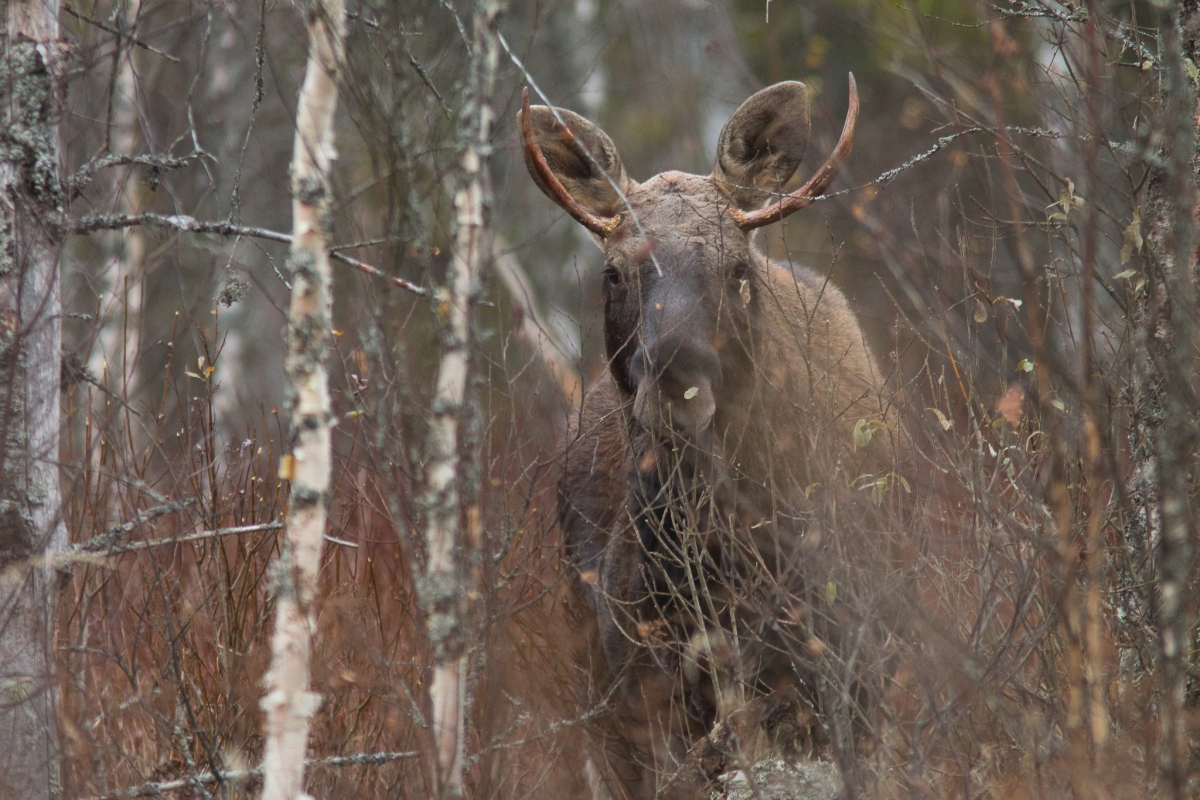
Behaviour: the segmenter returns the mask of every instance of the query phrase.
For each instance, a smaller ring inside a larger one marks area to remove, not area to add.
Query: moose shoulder
[[[880,373],[846,297],[821,275],[803,266],[774,264],[753,246],[751,232],[807,205],[827,189],[850,150],[859,103],[851,75],[849,112],[840,140],[828,161],[796,193],[779,194],[801,161],[809,136],[808,96],[803,84],[787,81],[757,92],[738,109],[721,132],[714,171],[708,177],[667,171],[640,184],[628,178],[612,140],[592,123],[567,110],[524,106],[519,117],[528,169],[541,190],[595,235],[604,253],[604,332],[608,371],[588,392],[569,432],[560,485],[560,519],[581,590],[595,613],[605,658],[621,695],[620,734],[630,758],[649,766],[625,770],[621,780],[630,796],[653,794],[653,781],[680,760],[688,745],[709,731],[722,700],[712,681],[698,676],[716,669],[714,652],[695,653],[698,634],[722,629],[743,588],[777,579],[798,559],[806,532],[805,509],[813,487],[850,483],[891,463],[886,435],[861,448],[853,440],[888,427]],[[737,642],[743,684],[767,688],[789,668]]]

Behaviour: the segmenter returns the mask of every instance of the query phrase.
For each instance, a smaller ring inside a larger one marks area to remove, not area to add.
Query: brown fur
[[[534,127],[552,169],[588,213],[622,216],[621,226],[600,244],[605,254],[605,334],[609,369],[588,393],[569,432],[560,485],[560,517],[581,595],[596,615],[597,631],[616,692],[615,723],[607,738],[619,744],[602,755],[621,786],[616,796],[648,797],[682,761],[688,746],[707,733],[728,699],[712,677],[726,656],[748,686],[768,684],[790,671],[767,653],[723,653],[717,631],[740,597],[724,583],[707,589],[703,614],[691,588],[709,573],[737,574],[737,586],[755,586],[787,569],[799,556],[812,487],[846,486],[891,461],[886,435],[877,435],[870,448],[855,449],[849,437],[860,419],[886,433],[888,414],[880,400],[883,380],[844,294],[806,267],[774,264],[757,251],[727,210],[760,204],[763,188],[776,188],[788,179],[801,157],[808,133],[807,96],[801,84],[779,84],[750,98],[725,127],[713,176],[666,172],[640,184],[627,179],[614,146],[602,131],[574,114],[567,119],[572,132],[597,158],[602,170],[565,145],[548,108],[533,109]]]

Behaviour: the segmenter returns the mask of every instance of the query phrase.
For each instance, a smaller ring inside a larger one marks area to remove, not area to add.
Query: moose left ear
[[[807,87],[801,82],[789,81],[776,84],[758,92],[742,104],[725,125],[718,141],[716,163],[711,177],[734,205],[743,210],[758,208],[769,196],[769,192],[778,192],[796,170],[806,150],[810,131],[809,101]]]

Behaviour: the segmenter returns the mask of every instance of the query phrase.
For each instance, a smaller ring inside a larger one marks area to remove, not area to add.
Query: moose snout
[[[716,409],[715,392],[721,385],[721,367],[716,351],[710,347],[685,341],[660,342],[656,347],[640,347],[635,351],[630,368],[630,379],[635,391],[633,411],[636,419],[649,430],[661,433],[681,433],[694,437],[706,430],[711,423]]]

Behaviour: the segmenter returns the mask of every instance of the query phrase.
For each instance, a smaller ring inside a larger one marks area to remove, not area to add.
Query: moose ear
[[[530,110],[532,125],[538,144],[552,173],[583,210],[598,217],[611,216],[620,212],[623,206],[617,188],[624,194],[631,185],[612,140],[597,126],[575,113],[561,108],[552,110],[545,106],[532,106]],[[562,206],[554,191],[546,186],[532,162],[527,149],[525,155],[526,167],[543,193]],[[568,129],[564,132],[555,117],[555,112]]]
[[[717,146],[717,156],[712,178],[733,204],[744,211],[759,207],[770,195],[762,189],[778,192],[792,175],[801,161],[808,143],[810,127],[808,89],[802,82],[789,81],[779,83],[758,92],[742,104],[723,128]]]

